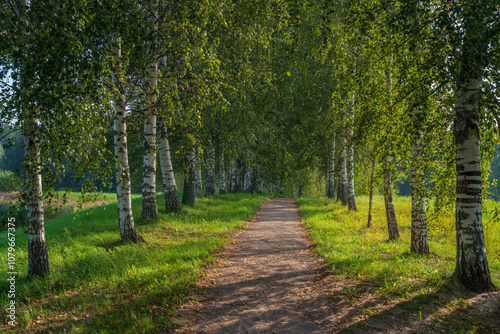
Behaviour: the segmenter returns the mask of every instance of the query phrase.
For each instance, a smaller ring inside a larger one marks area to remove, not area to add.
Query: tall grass
[[[359,211],[352,212],[333,200],[314,198],[300,198],[298,202],[303,219],[315,243],[316,250],[331,266],[337,274],[368,280],[374,285],[372,291],[381,294],[390,293],[400,295],[410,295],[424,291],[437,291],[453,277],[456,250],[455,243],[454,214],[444,212],[435,220],[429,222],[429,237],[430,255],[410,254],[411,208],[411,199],[407,197],[395,197],[395,208],[401,236],[400,241],[388,242],[388,237],[383,197],[379,196],[374,197],[373,227],[367,229],[368,196],[361,196],[356,198]],[[500,282],[500,245],[499,241],[500,225],[492,222],[485,229],[486,244],[493,281],[498,286]],[[488,207],[492,207],[495,203],[489,202],[485,204],[485,212],[489,211]],[[488,222],[490,216],[486,215],[483,221]]]
[[[160,219],[140,220],[141,196],[133,196],[133,208],[138,230],[147,242],[140,244],[121,244],[117,222],[117,211],[116,202],[76,214],[61,216],[46,222],[46,232],[51,267],[50,276],[44,279],[25,280],[27,268],[26,235],[21,229],[16,230],[17,280],[17,320],[19,324],[14,331],[20,333],[29,333],[37,331],[79,333],[130,333],[160,331],[171,326],[175,306],[181,303],[186,295],[192,292],[198,276],[213,257],[215,252],[223,246],[229,234],[243,227],[246,221],[250,220],[261,205],[271,195],[257,195],[230,194],[199,200],[194,207],[185,207],[185,214],[160,213]],[[0,282],[1,307],[4,314],[8,301],[6,292],[9,286],[3,276]],[[0,236],[0,255],[4,265],[7,261],[7,237],[4,231]],[[164,213],[163,196],[158,194],[159,211]]]

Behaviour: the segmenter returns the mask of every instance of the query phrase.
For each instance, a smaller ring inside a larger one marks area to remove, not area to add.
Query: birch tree
[[[223,150],[220,154],[219,165],[219,194],[225,194],[226,190],[226,186],[225,167],[224,153]]]
[[[335,138],[332,134],[332,138],[329,145],[328,150],[327,166],[326,181],[326,194],[328,198],[334,198],[335,196]]]
[[[195,176],[196,190],[196,197],[199,198],[203,198],[203,188],[202,175],[201,160],[199,152],[199,149],[197,149],[196,152],[195,164],[196,168]]]
[[[454,133],[456,148],[456,238],[457,242],[456,275],[459,281],[466,286],[477,291],[487,291],[493,288],[486,254],[482,218],[482,186],[481,167],[480,122],[481,115],[480,106],[483,78],[484,73],[489,60],[488,55],[491,41],[499,39],[500,27],[498,22],[499,10],[494,1],[467,1],[462,5],[457,5],[453,8],[461,18],[462,25],[453,27],[460,32],[461,37],[456,65],[454,80],[456,88],[456,95],[454,129]]]
[[[26,194],[28,199],[27,203],[28,229],[28,277],[35,276],[43,277],[49,274],[49,263],[48,252],[45,237],[42,180],[40,154],[39,145],[38,146],[37,121],[35,115],[35,105],[29,102],[30,88],[27,82],[27,78],[24,70],[28,63],[20,64],[21,68],[20,84],[22,93],[21,98],[26,121],[25,142],[25,161],[27,181],[28,186],[26,190]],[[29,22],[27,17],[29,5],[29,0],[21,0],[19,20],[23,19]],[[27,53],[27,45],[19,45],[20,49]],[[27,27],[22,31],[27,34]]]
[[[182,211],[182,206],[178,192],[171,158],[167,127],[164,120],[160,118],[159,127],[159,149],[160,165],[162,177],[165,205],[167,211],[179,212]]]
[[[158,63],[156,57],[156,35],[158,31],[158,1],[154,0],[150,2],[150,10],[149,21],[151,38],[150,47],[150,63],[148,67],[148,76],[149,96],[148,101],[149,107],[145,115],[144,132],[143,174],[142,195],[142,207],[141,218],[158,218],[158,213],[156,199],[156,160],[157,148],[156,144],[157,140],[156,136],[157,118],[156,113],[157,96],[156,92],[157,88],[157,83]]]
[[[116,170],[115,174],[117,189],[117,196],[118,216],[120,232],[122,242],[132,241],[133,242],[141,242],[145,240],[138,234],[136,230],[132,212],[131,193],[131,182],[128,158],[127,137],[127,131],[126,110],[127,108],[125,96],[125,84],[123,76],[122,61],[122,49],[120,37],[116,37],[113,52],[114,64],[113,68],[114,86],[116,92],[114,124],[114,139],[116,166]]]
[[[206,167],[207,165],[206,174],[205,191],[207,196],[216,196],[216,185],[215,162],[215,148],[213,147],[212,140],[210,140],[209,145],[206,151]]]

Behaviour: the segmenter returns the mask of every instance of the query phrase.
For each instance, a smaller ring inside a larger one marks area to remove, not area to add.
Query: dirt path
[[[315,270],[317,264],[307,248],[307,242],[294,199],[276,198],[265,203],[250,226],[239,234],[227,251],[227,255],[214,268],[210,269],[206,278],[210,286],[210,292],[200,304],[193,302],[182,308],[178,320],[183,326],[175,332],[180,333],[327,333],[325,321],[328,316],[328,298],[319,293],[318,274]]]

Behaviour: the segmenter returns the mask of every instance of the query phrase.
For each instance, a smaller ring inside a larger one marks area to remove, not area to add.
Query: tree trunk
[[[201,164],[201,160],[199,155],[199,151],[197,148],[196,153],[195,161],[196,169],[195,177],[196,189],[196,197],[199,198],[203,198],[203,186],[202,177]]]
[[[142,207],[141,218],[157,218],[158,214],[156,198],[156,149],[157,151],[156,142],[156,115],[152,115],[147,118],[144,127],[144,144],[143,167],[142,199]]]
[[[368,218],[367,227],[371,227],[372,225],[372,219],[373,199],[373,194],[374,188],[373,190],[374,179],[375,165],[376,161],[375,157],[372,157],[372,163],[370,175],[369,188],[369,203]]]
[[[387,150],[387,157],[386,161],[383,181],[384,189],[384,197],[387,223],[388,227],[389,240],[394,240],[399,239],[400,236],[393,202],[391,174],[391,157],[392,149],[389,143]],[[387,92],[389,99],[389,103],[392,103],[391,99],[392,93],[392,71],[393,57],[392,52],[389,58],[389,66],[386,72],[386,86]]]
[[[26,187],[25,194],[27,198],[27,202],[28,244],[28,278],[35,277],[44,277],[50,274],[48,251],[46,243],[44,225],[44,210],[42,180],[42,171],[39,145],[35,131],[36,129],[36,120],[31,113],[33,113],[32,106],[26,99],[28,95],[29,89],[25,84],[25,69],[21,65],[21,74],[20,85],[23,94],[22,101],[25,116],[26,126],[24,134],[25,146],[25,157],[24,162],[26,170]],[[20,0],[20,10],[24,15],[28,10],[29,0]],[[24,51],[24,45],[20,45],[20,49]]]
[[[395,240],[400,238],[393,201],[392,187],[391,176],[391,172],[390,168],[391,164],[391,149],[389,149],[389,153],[387,157],[386,163],[383,183],[384,187],[384,197],[387,223],[388,227],[389,240]]]
[[[27,192],[28,244],[28,277],[38,276],[39,277],[46,277],[49,273],[49,260],[44,228],[44,213],[42,183],[42,176],[40,162],[40,152],[35,133],[36,120],[32,120],[28,122],[25,134],[25,144],[26,158],[25,158],[27,174]]]
[[[144,143],[143,166],[142,201],[142,207],[141,218],[157,218],[158,214],[156,198],[156,154],[157,150],[156,143],[157,140],[156,135],[156,98],[157,76],[158,65],[155,56],[149,66],[148,70],[149,72],[149,101],[150,107],[147,111],[144,127]],[[154,32],[158,30],[158,14],[157,10],[158,4],[157,0],[151,2],[151,11],[150,20],[151,30]],[[154,40],[151,44],[151,54],[154,56],[156,46]]]
[[[253,170],[252,166],[248,163],[246,163],[245,172],[245,182],[244,189],[245,187],[245,192],[249,193],[253,193],[253,184],[252,180]]]
[[[242,172],[242,161],[241,157],[238,157],[237,161],[236,159],[235,178],[235,188],[234,193],[243,191]]]
[[[219,177],[219,194],[225,194],[226,190],[225,173],[225,169],[224,154],[222,151],[220,155],[220,160],[219,165],[220,163],[219,170],[220,170]]]
[[[196,201],[196,154],[194,146],[193,148],[189,149],[185,156],[185,170],[186,168],[185,177],[183,195],[182,204],[187,205],[194,205]]]
[[[236,175],[235,166],[233,162],[231,160],[229,163],[229,191],[230,193],[234,193],[236,188]]]
[[[347,192],[348,206],[349,210],[354,210],[356,212],[357,208],[355,200],[354,177],[354,153],[353,146],[351,141],[353,136],[351,132],[350,139],[350,143],[348,149],[348,164],[349,170],[347,182]]]
[[[255,187],[256,193],[260,194],[264,192],[264,186],[262,174],[262,168],[259,166],[255,171]]]
[[[420,166],[420,146],[417,140],[413,140],[411,144],[412,154],[412,160],[410,168],[411,178],[411,185],[412,207],[411,215],[412,219],[411,228],[411,242],[410,251],[416,253],[425,254],[429,254],[429,248],[427,236],[427,229],[426,214],[424,190],[423,180],[424,176]]]
[[[340,200],[342,205],[344,206],[348,204],[348,198],[347,193],[348,189],[347,170],[346,147],[345,131],[342,131],[341,146],[339,157],[339,164],[340,168],[339,173],[339,188],[338,197]]]
[[[327,167],[326,186],[326,196],[329,198],[335,198],[335,177],[334,171],[335,163],[335,139],[333,135],[329,146],[328,155]]]
[[[165,122],[160,118],[159,127],[160,138],[159,141],[159,149],[160,165],[162,176],[162,180],[164,193],[165,207],[166,211],[171,211],[178,212],[182,211],[182,204],[181,204],[176,184],[174,172],[171,159],[168,136],[168,131]]]
[[[124,93],[124,84],[122,80],[121,65],[121,45],[118,40],[118,44],[114,49],[114,56],[116,63],[116,67],[114,73],[117,83],[116,87],[118,96],[115,102],[114,129],[114,139],[116,166],[117,199],[119,222],[120,231],[122,242],[132,241],[133,242],[140,242],[145,240],[136,231],[132,213],[131,196],[131,185],[128,158],[126,122],[125,114],[126,112],[126,101]]]
[[[206,168],[207,166],[206,175],[206,196],[215,196],[216,194],[216,190],[215,167],[215,150],[211,143],[210,142],[209,146],[206,151],[207,152],[206,159]]]
[[[457,176],[456,197],[456,238],[457,242],[456,275],[458,281],[470,289],[480,292],[489,290],[494,287],[491,278],[486,254],[482,220],[482,185],[479,124],[480,118],[479,106],[481,101],[482,67],[476,63],[480,60],[469,58],[466,53],[465,59],[462,70],[463,74],[457,81],[457,100],[455,108],[454,134],[456,145],[456,172]],[[465,50],[464,53],[473,51]]]

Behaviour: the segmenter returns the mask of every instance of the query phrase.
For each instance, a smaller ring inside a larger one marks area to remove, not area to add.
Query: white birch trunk
[[[353,93],[350,101],[348,105],[348,110],[347,115],[352,123],[350,127],[348,139],[349,143],[347,149],[348,161],[347,190],[347,194],[348,206],[349,210],[357,210],[355,198],[354,175],[354,153],[353,144],[354,136],[353,132],[352,127],[354,123],[354,108],[355,98]]]
[[[49,260],[44,228],[44,210],[42,184],[42,176],[40,162],[40,152],[35,133],[36,121],[32,120],[28,122],[25,137],[25,150],[26,156],[25,160],[27,173],[27,192],[28,244],[28,277],[36,276],[41,277],[46,277],[49,273]]]
[[[254,192],[253,191],[253,185],[252,180],[253,170],[252,166],[248,163],[246,163],[245,169],[244,186],[245,192],[250,193]]]
[[[231,193],[235,193],[237,190],[237,169],[235,163],[231,162],[230,163],[230,191]]]
[[[144,144],[143,165],[142,200],[142,207],[141,218],[157,218],[158,214],[156,198],[156,156],[157,148],[156,144],[157,140],[156,135],[156,99],[157,77],[158,65],[156,59],[152,56],[153,60],[149,65],[148,71],[149,75],[148,81],[149,87],[149,102],[150,106],[147,111],[144,127],[144,136],[143,140]],[[158,0],[151,1],[150,27],[153,34],[158,30]],[[156,46],[154,40],[151,44],[151,53],[154,57]]]
[[[425,254],[429,254],[429,248],[427,236],[427,229],[426,212],[424,190],[424,175],[420,165],[420,146],[417,138],[411,142],[412,158],[410,167],[411,181],[412,210],[411,213],[412,220],[411,227],[411,240],[410,251],[416,253]]]
[[[242,161],[240,156],[236,161],[235,176],[235,187],[234,191],[235,193],[238,192],[243,191],[243,184],[242,165]]]
[[[36,120],[33,115],[29,115],[35,110],[30,110],[34,106],[25,100],[28,95],[29,88],[25,87],[25,72],[23,67],[21,67],[21,79],[20,86],[22,87],[23,99],[22,103],[24,109],[26,124],[24,139],[25,139],[25,157],[24,161],[26,170],[27,221],[28,225],[28,278],[36,276],[41,277],[47,276],[50,272],[48,252],[46,242],[44,226],[44,210],[42,180],[42,172],[39,146],[36,134]],[[24,15],[28,10],[29,0],[20,0],[20,10]],[[25,45],[20,45],[20,49],[24,50]]]
[[[388,229],[389,240],[394,240],[399,239],[400,236],[393,202],[391,175],[392,174],[390,169],[391,165],[391,150],[389,147],[389,150],[386,162],[383,182],[384,190],[384,198],[386,213],[386,217]]]
[[[122,80],[121,67],[121,43],[118,38],[117,44],[114,48],[114,59],[116,63],[114,72],[115,80],[115,87],[118,97],[115,101],[114,130],[114,139],[116,166],[117,202],[118,207],[119,225],[122,242],[130,241],[135,242],[145,241],[136,231],[132,213],[131,196],[131,184],[128,159],[126,124],[126,102],[124,92],[124,84]]]
[[[206,151],[207,155],[206,156],[206,165],[207,169],[206,174],[206,187],[205,191],[207,196],[215,196],[216,194],[216,190],[215,167],[215,150],[211,142],[210,142],[209,146]]]
[[[222,151],[220,155],[220,160],[219,165],[220,163],[219,170],[219,194],[225,194],[226,190],[225,173],[225,167],[224,154]]]
[[[338,197],[344,206],[348,204],[348,198],[347,193],[348,189],[347,168],[346,149],[346,145],[345,130],[342,130],[341,139],[341,148],[339,156],[339,190]]]
[[[388,145],[387,158],[385,166],[384,177],[383,181],[384,189],[384,197],[388,230],[389,240],[395,240],[400,238],[393,201],[392,186],[391,159],[392,149],[389,143]],[[391,103],[392,89],[392,70],[393,56],[391,53],[389,61],[389,67],[386,72],[386,86],[387,92],[389,99],[389,104]]]
[[[357,208],[355,198],[354,176],[354,152],[352,143],[349,144],[348,153],[348,164],[349,168],[348,179],[348,190],[347,194],[348,198],[348,206],[349,210],[357,210]]]
[[[467,75],[458,82],[457,99],[455,110],[454,132],[456,145],[456,172],[457,176],[456,199],[456,238],[457,242],[456,275],[459,281],[470,289],[477,291],[487,291],[493,288],[485,248],[485,244],[482,220],[482,185],[479,124],[480,117],[479,106],[481,98],[482,69],[469,69],[470,64],[464,64],[462,70]],[[477,73],[467,73],[473,71]]]
[[[164,194],[165,206],[166,210],[177,212],[182,211],[182,205],[180,201],[178,190],[176,185],[175,176],[172,164],[168,138],[168,130],[164,121],[160,118],[159,127],[159,132],[160,136],[159,141],[159,152],[160,164]]]
[[[334,171],[335,163],[335,139],[333,135],[329,146],[328,155],[327,167],[326,182],[326,194],[328,198],[335,198],[335,169]]]
[[[259,194],[263,192],[263,182],[261,173],[261,167],[259,166],[255,168],[254,173],[254,185],[255,191],[258,195]]]
[[[376,162],[376,159],[373,155],[372,159],[372,163],[370,175],[369,188],[369,203],[368,218],[367,227],[371,227],[372,225],[372,220],[373,200],[373,194],[374,188],[373,190],[375,166]]]
[[[197,148],[196,153],[197,153],[195,159],[196,171],[195,175],[196,189],[196,197],[199,198],[203,198],[203,188],[202,175],[201,160],[200,158],[199,151]]]

